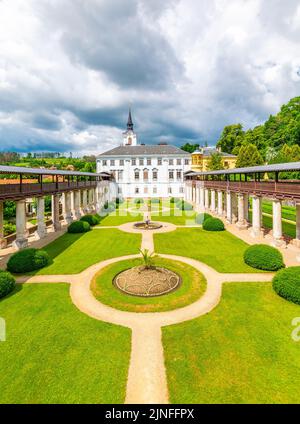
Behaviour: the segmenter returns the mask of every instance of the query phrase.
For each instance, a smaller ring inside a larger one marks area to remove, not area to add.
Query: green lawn
[[[133,222],[142,221],[143,219],[143,214],[137,213],[128,212],[123,210],[117,210],[117,211],[110,214],[102,219],[99,225],[102,226],[118,226],[124,224],[128,222]]]
[[[194,302],[202,296],[206,289],[206,281],[202,274],[194,268],[181,262],[167,260],[156,256],[154,265],[168,268],[178,274],[182,277],[182,283],[179,289],[163,296],[146,298],[132,296],[122,293],[113,286],[113,278],[120,272],[135,266],[142,265],[142,259],[137,259],[128,261],[124,261],[110,265],[102,270],[94,279],[91,286],[94,296],[103,303],[111,306],[117,309],[136,312],[158,312],[176,309],[187,305]]]
[[[300,315],[300,307],[284,300],[274,293],[269,283],[229,283],[225,285],[221,302],[217,308],[208,314],[186,323],[163,328],[163,341],[171,403],[299,403],[300,359],[299,344],[292,340],[291,333],[294,328],[291,324],[293,318]]]
[[[160,253],[177,255],[190,257],[205,263],[220,272],[225,273],[254,272],[261,272],[245,264],[243,258],[243,254],[248,246],[247,244],[227,231],[221,232],[207,232],[199,228],[180,228],[175,231],[164,234],[154,234],[155,251]]]
[[[296,221],[296,208],[291,206],[288,206],[283,204],[282,207],[282,218],[293,221]],[[264,213],[271,214],[271,216],[273,211],[272,206],[272,201],[263,200],[262,205],[262,210]]]
[[[123,403],[125,398],[126,383],[129,363],[131,336],[130,330],[98,321],[88,317],[75,308],[69,296],[69,287],[64,284],[29,284],[18,288],[14,294],[0,301],[0,316],[6,320],[7,332],[6,342],[0,342],[0,368],[1,380],[0,403]]]
[[[190,225],[197,225],[195,221],[197,214],[195,211],[184,211],[180,210],[177,208],[171,208],[170,210],[162,211],[152,211],[151,214],[151,219],[154,220],[165,222],[169,222],[175,225],[189,226]]]
[[[75,274],[80,272],[92,265],[106,259],[131,254],[137,254],[141,244],[141,235],[137,234],[125,233],[117,229],[96,229],[84,234],[71,234],[67,233],[51,243],[44,248],[50,256],[52,263],[48,266],[40,270],[37,274]]]

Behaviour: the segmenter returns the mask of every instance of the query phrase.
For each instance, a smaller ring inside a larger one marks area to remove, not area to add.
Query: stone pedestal
[[[231,192],[227,192],[226,195],[226,219],[228,223],[232,223],[232,194]]]
[[[81,191],[77,190],[71,193],[72,205],[72,212],[74,219],[75,219],[79,220],[81,217],[80,205],[81,201],[80,192]]]
[[[26,204],[25,200],[21,200],[16,202],[16,239],[13,243],[13,247],[17,249],[18,250],[28,247],[28,239],[26,236],[26,221],[25,204]]]
[[[63,205],[63,216],[66,223],[69,224],[73,221],[73,219],[71,211],[71,199],[70,192],[65,192],[62,197]]]
[[[47,233],[47,231],[45,221],[45,202],[43,197],[39,197],[38,199],[37,197],[37,224],[38,226],[35,235],[37,239],[41,239],[46,237]]]
[[[262,225],[262,198],[257,196],[253,196],[252,199],[252,226],[250,229],[250,235],[254,238],[258,237],[263,236]]]

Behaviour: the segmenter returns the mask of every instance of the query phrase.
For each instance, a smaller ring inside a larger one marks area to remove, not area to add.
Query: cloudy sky
[[[246,129],[262,122],[272,113],[276,113],[281,104],[300,94],[300,0],[63,0],[0,0],[0,150],[37,151],[54,151],[84,153],[99,153],[120,144],[128,113],[128,105],[132,104],[134,123],[141,143],[156,143],[161,140],[181,146],[185,141],[215,144],[224,125],[241,122]]]

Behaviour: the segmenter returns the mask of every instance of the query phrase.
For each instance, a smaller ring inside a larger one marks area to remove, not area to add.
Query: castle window
[[[174,160],[172,159],[169,160],[169,165],[172,166],[174,165]]]
[[[158,166],[161,166],[162,164],[162,159],[160,158],[158,158]]]
[[[153,187],[153,194],[157,194],[157,187]]]
[[[158,178],[158,173],[157,169],[153,169],[152,173],[153,179],[153,180],[157,180]]]
[[[151,166],[152,163],[151,158],[147,158],[147,165],[150,166]]]
[[[189,159],[185,159],[185,165],[189,165]]]
[[[144,159],[139,159],[139,165],[142,166],[144,165]]]
[[[174,180],[174,172],[173,171],[169,171],[169,178],[170,180]]]
[[[169,194],[172,194],[172,188],[170,186],[168,190]]]
[[[135,194],[138,194],[139,192],[139,188],[137,186],[135,189]]]
[[[128,137],[128,145],[132,145],[132,138],[130,137]]]
[[[144,169],[143,173],[143,177],[144,181],[148,181],[149,175],[149,173],[147,169]]]
[[[134,178],[135,180],[139,180],[140,176],[140,172],[137,168],[134,172]]]
[[[181,180],[182,176],[182,174],[181,170],[177,170],[177,179],[180,180]]]
[[[110,163],[111,166],[115,166],[115,160],[111,160]]]
[[[107,160],[103,160],[103,166],[107,166]]]
[[[136,159],[132,159],[132,166],[136,166]]]
[[[177,165],[181,165],[182,163],[181,159],[177,159]]]
[[[124,166],[124,160],[120,160],[120,166]]]

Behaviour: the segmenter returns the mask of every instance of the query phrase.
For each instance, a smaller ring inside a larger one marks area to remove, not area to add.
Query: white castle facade
[[[97,159],[97,172],[107,172],[113,174],[116,183],[117,191],[116,196],[126,198],[150,198],[161,197],[165,198],[170,197],[184,197],[184,173],[191,169],[191,154],[176,147],[167,144],[149,145],[138,144],[137,137],[134,131],[131,113],[129,110],[127,130],[124,134],[124,139],[122,145],[99,155]]]

